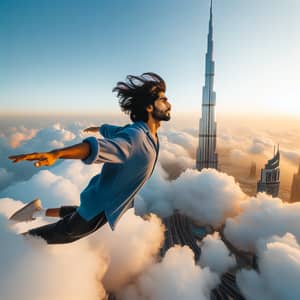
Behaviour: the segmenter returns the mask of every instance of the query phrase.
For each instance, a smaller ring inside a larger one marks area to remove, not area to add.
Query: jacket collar
[[[137,121],[133,123],[135,124],[135,125],[140,128],[146,133],[150,133],[150,130],[147,124],[143,121]]]
[[[141,121],[137,121],[133,123],[135,124],[135,125],[143,130],[147,135],[150,139],[154,146],[157,151],[159,150],[159,140],[157,136],[157,143],[156,143],[148,126],[146,123],[147,122]]]

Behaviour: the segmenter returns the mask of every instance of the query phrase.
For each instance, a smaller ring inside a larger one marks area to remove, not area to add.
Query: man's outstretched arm
[[[69,147],[58,149],[53,150],[48,152],[44,152],[24,154],[16,155],[7,157],[14,163],[16,163],[24,160],[31,161],[37,161],[33,164],[37,167],[53,165],[57,159],[79,159],[83,160],[89,156],[91,149],[91,145],[87,142],[82,142],[84,143],[77,144]]]
[[[83,130],[83,132],[87,133],[90,132],[95,133],[99,133],[99,131],[100,127],[92,126],[94,127],[89,127]]]

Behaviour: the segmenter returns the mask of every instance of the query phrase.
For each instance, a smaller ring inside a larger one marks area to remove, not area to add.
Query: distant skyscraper
[[[250,167],[249,178],[253,178],[252,179],[256,178],[256,163],[254,162],[252,162]]]
[[[290,202],[299,202],[300,200],[300,162],[299,164],[298,173],[296,174],[294,174],[292,183],[291,192]]]
[[[268,194],[272,195],[273,197],[277,197],[279,192],[280,178],[280,169],[279,165],[280,161],[280,157],[279,146],[276,153],[274,148],[274,155],[272,159],[268,160],[267,165],[266,163],[265,168],[261,169],[261,177],[258,183],[257,184],[257,192],[265,192]]]
[[[212,0],[211,1],[210,9],[209,30],[207,44],[207,50],[205,64],[205,84],[202,90],[202,116],[200,120],[199,127],[199,143],[197,151],[196,164],[196,168],[200,171],[204,168],[218,168],[218,157],[216,151],[216,121],[215,112],[216,98],[216,94],[213,89],[214,85],[214,76],[215,64],[213,60],[213,34],[212,11]]]

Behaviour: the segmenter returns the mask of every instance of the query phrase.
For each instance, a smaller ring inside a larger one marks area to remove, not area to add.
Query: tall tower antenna
[[[214,81],[215,63],[213,59],[213,23],[212,4],[212,0],[210,0],[210,6],[209,29],[207,40],[207,50],[205,58],[205,84],[202,90],[202,115],[199,124],[199,143],[197,151],[196,164],[196,168],[200,171],[204,168],[218,168],[218,156],[216,152],[216,121],[215,112],[216,98],[216,94],[213,89],[214,85]]]

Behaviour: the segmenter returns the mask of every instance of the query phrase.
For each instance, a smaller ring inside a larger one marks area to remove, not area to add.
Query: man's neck
[[[155,120],[152,118],[148,118],[150,119],[146,122],[148,127],[149,127],[149,129],[154,138],[156,139],[157,133],[157,131],[160,126],[160,121]]]

